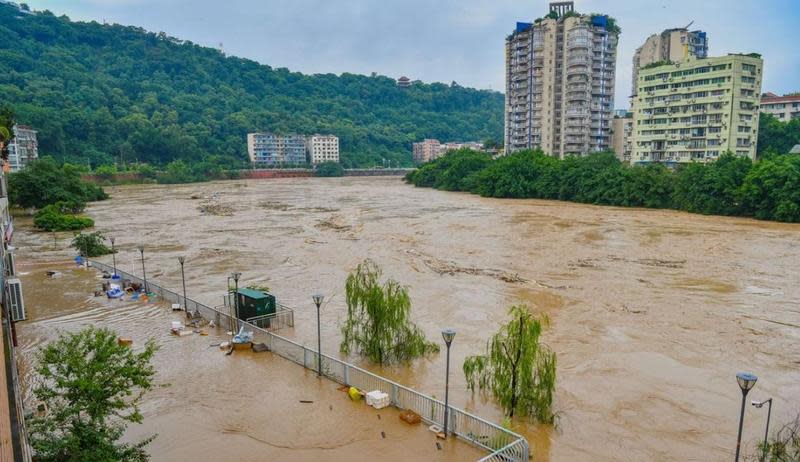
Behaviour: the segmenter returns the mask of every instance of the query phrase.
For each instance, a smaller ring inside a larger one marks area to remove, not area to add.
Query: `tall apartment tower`
[[[725,56],[701,59],[690,57],[680,62],[642,69],[639,74],[638,93],[634,103],[634,126],[632,163],[659,162],[669,164],[713,161],[726,152],[731,152],[738,156],[755,159],[759,124],[759,101],[763,71],[763,61],[758,54],[732,54]]]
[[[674,62],[682,61],[690,56],[698,58],[705,58],[708,54],[708,41],[706,33],[700,30],[690,31],[686,28],[677,28],[665,30],[659,34],[654,34],[647,38],[644,44],[637,49],[633,58],[632,84],[631,97],[635,98],[637,91],[638,74],[641,68],[654,63],[667,61]]]
[[[619,30],[613,18],[603,15],[583,15],[575,12],[573,2],[550,3],[550,14],[531,23],[517,23],[516,29],[506,38],[505,153],[526,149],[539,148],[551,155],[561,157],[571,154],[582,154],[610,149],[610,144],[617,46]]]

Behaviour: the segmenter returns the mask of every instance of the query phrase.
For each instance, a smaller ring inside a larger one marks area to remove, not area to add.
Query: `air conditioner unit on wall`
[[[7,286],[10,316],[13,322],[26,320],[26,314],[23,299],[21,281],[17,278],[9,278],[7,281]]]

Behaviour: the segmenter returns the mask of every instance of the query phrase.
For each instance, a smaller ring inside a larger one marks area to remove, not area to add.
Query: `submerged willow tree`
[[[346,279],[346,300],[348,308],[347,318],[342,328],[343,339],[339,349],[346,354],[355,352],[378,364],[407,361],[426,354],[439,351],[439,346],[427,340],[421,330],[409,320],[411,305],[408,289],[391,278],[384,283],[380,282],[382,271],[374,261],[366,259]]]
[[[474,391],[476,384],[479,389],[491,392],[499,401],[508,416],[513,417],[516,411],[533,417],[542,423],[552,423],[554,419],[552,408],[556,374],[556,354],[547,346],[539,342],[542,329],[548,322],[547,317],[535,318],[526,305],[511,306],[509,311],[511,318],[488,342],[486,354],[468,357],[464,362],[463,367],[469,389]]]

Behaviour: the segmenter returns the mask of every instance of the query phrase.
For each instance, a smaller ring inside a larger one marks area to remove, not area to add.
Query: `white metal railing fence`
[[[402,410],[412,410],[429,424],[444,425],[444,403],[440,401],[336,358],[322,354],[322,374],[335,382],[367,391],[380,390],[390,395],[392,405]],[[450,406],[448,429],[462,439],[491,453],[478,461],[508,461],[521,462],[529,460],[529,448],[527,440],[518,434],[460,409]],[[318,352],[249,322],[244,322],[253,332],[253,342],[266,344],[273,353],[311,370],[318,370]],[[213,308],[188,298],[148,280],[147,286],[151,293],[171,303],[181,303],[191,313],[197,313],[206,319],[214,321],[217,326],[231,330],[237,324],[231,316],[223,311],[226,307]],[[141,278],[117,268],[116,272],[123,280],[127,279],[135,283],[144,284]],[[110,265],[90,260],[91,266],[111,274],[114,270]]]

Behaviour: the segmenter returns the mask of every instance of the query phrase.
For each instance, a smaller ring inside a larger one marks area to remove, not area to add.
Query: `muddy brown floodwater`
[[[503,415],[492,400],[468,392],[459,366],[467,355],[479,353],[505,317],[509,305],[523,302],[552,320],[544,340],[558,353],[557,429],[518,420],[514,426],[529,439],[535,460],[722,460],[733,456],[741,395],[733,374],[746,369],[760,376],[751,398],[774,397],[773,429],[800,410],[800,226],[664,211],[625,209],[533,200],[501,200],[409,187],[396,178],[346,178],[231,181],[177,186],[135,186],[110,188],[111,199],[87,208],[100,230],[116,237],[119,267],[141,272],[136,243],[146,244],[147,276],[170,288],[180,289],[179,255],[185,255],[188,296],[219,305],[229,271],[242,271],[245,284],[267,284],[283,303],[296,309],[294,328],[281,333],[312,346],[316,340],[316,313],[310,294],[320,290],[328,296],[322,311],[323,350],[336,353],[345,312],[344,277],[364,258],[373,258],[389,276],[410,287],[414,319],[430,338],[439,341],[442,327],[457,329],[452,351],[451,402],[499,423]],[[279,419],[290,419],[284,446],[297,437],[309,449],[350,435],[347,428],[318,424],[316,438],[305,435],[302,428],[326,410],[286,405],[287,414],[252,421],[249,407],[275,393],[284,400],[297,399],[285,388],[304,381],[309,372],[273,359],[263,366],[243,356],[225,364],[214,351],[197,361],[184,339],[167,339],[163,350],[179,348],[165,374],[173,385],[147,403],[154,424],[142,426],[141,435],[181,425],[201,446],[204,439],[251,455],[268,446],[254,429]],[[149,316],[166,325],[170,315],[156,309],[105,311],[78,289],[70,306],[53,297],[55,324],[77,317],[124,326],[144,336]],[[444,397],[444,353],[405,366],[376,371],[427,394]],[[68,256],[48,234],[23,232],[15,236],[20,262],[66,260]],[[764,429],[765,412],[748,406],[743,436],[750,451]],[[47,336],[54,323],[42,319],[21,327],[21,336],[29,352]],[[264,393],[230,390],[225,377],[240,375],[263,382]],[[170,449],[187,447],[174,432],[154,442],[155,458],[164,460]],[[356,436],[369,431],[356,415],[346,415]],[[407,446],[432,444],[423,436],[409,435]],[[428,447],[405,458],[435,457]],[[27,283],[25,295],[47,284]],[[474,455],[467,450],[451,457],[467,460]],[[346,453],[329,452],[327,458],[344,458]],[[330,398],[331,390],[319,390],[323,400]],[[269,370],[260,376],[255,367]]]

